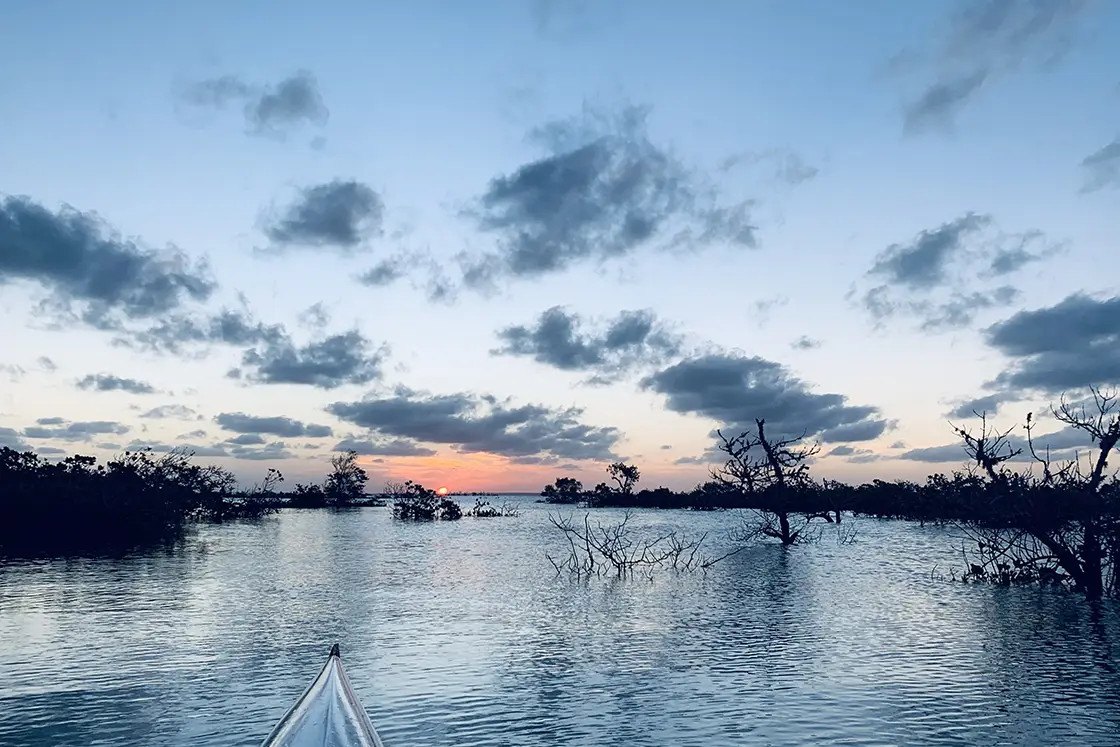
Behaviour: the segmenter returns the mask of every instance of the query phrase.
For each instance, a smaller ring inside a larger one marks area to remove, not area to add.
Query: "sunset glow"
[[[437,493],[442,496],[445,496],[449,494],[449,489],[446,487],[442,486],[437,489]]]

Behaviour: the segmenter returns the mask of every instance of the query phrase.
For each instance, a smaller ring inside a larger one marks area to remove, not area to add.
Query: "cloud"
[[[1120,188],[1120,137],[1094,152],[1082,160],[1080,165],[1086,174],[1086,179],[1081,192],[1091,192],[1107,187]]]
[[[241,103],[249,134],[283,139],[289,133],[305,125],[324,126],[329,118],[329,111],[319,90],[317,79],[310,71],[302,70],[271,87],[247,82],[237,76],[229,75],[202,81],[187,86],[181,96],[183,101],[192,106],[222,110],[235,103]]]
[[[1008,402],[1015,401],[1019,399],[1009,392],[994,392],[960,402],[951,410],[947,413],[948,417],[956,419],[976,418],[976,413],[985,414],[989,416],[997,415],[1001,406]]]
[[[42,418],[37,421],[38,425],[25,428],[22,435],[26,438],[39,440],[54,439],[68,441],[90,441],[96,435],[122,435],[130,432],[131,428],[118,422],[108,421],[87,421],[71,422],[56,417],[54,418]]]
[[[596,373],[596,381],[605,383],[636,367],[662,364],[681,353],[681,339],[670,332],[651,310],[624,311],[594,331],[584,331],[581,317],[556,306],[543,311],[532,326],[517,325],[504,328],[496,334],[504,345],[490,354],[531,358],[540,363],[565,371],[591,371]]]
[[[371,456],[410,457],[417,457],[434,456],[437,452],[432,449],[420,446],[411,440],[399,438],[377,441],[365,439],[345,438],[334,447],[333,451],[340,452],[353,451],[360,455]]]
[[[172,316],[146,329],[118,339],[118,344],[162,352],[185,354],[190,348],[218,344],[243,347],[240,366],[229,373],[230,377],[263,384],[300,384],[330,389],[347,384],[364,384],[380,378],[382,364],[388,353],[388,347],[374,348],[373,343],[356,329],[315,339],[302,345],[296,343],[283,325],[258,323],[246,312],[225,309],[209,317],[197,318],[182,315]]]
[[[216,313],[200,318],[180,314],[168,316],[143,330],[129,331],[114,342],[120,345],[153,351],[183,354],[189,346],[220,344],[235,346],[249,346],[258,344],[277,345],[291,342],[285,326],[278,324],[265,324],[254,320],[247,312],[224,309]]]
[[[790,347],[796,350],[809,350],[821,347],[822,341],[803,335],[792,342]]]
[[[289,338],[274,340],[244,352],[241,363],[247,378],[255,383],[270,384],[300,384],[325,389],[332,389],[348,384],[365,384],[380,378],[382,374],[381,366],[387,353],[387,348],[374,349],[370,340],[355,329],[298,346]]]
[[[369,287],[382,287],[390,285],[407,274],[408,270],[409,255],[400,254],[381,261],[358,277],[358,282]]]
[[[367,240],[381,234],[384,206],[380,196],[366,184],[351,180],[335,180],[330,182],[301,189],[296,199],[284,208],[262,218],[262,230],[271,243],[268,253],[282,253],[294,247],[328,249],[347,255],[363,247]]]
[[[110,374],[101,373],[87,375],[78,381],[76,385],[79,389],[85,390],[108,391],[122,391],[134,394],[152,394],[157,391],[151,384],[130,378],[123,378]]]
[[[1091,437],[1083,431],[1071,427],[1067,427],[1053,433],[1036,435],[1033,440],[1036,452],[1041,456],[1045,456],[1048,447],[1052,459],[1062,461],[1074,458],[1078,451],[1085,453],[1093,448],[1094,444]],[[964,463],[968,458],[960,441],[953,443],[930,447],[911,449],[895,457],[902,460],[933,463]],[[1025,436],[1010,433],[1006,441],[1012,450],[1021,449],[1022,453],[1010,461],[1023,463],[1033,461]]]
[[[334,431],[328,426],[324,425],[308,424],[284,416],[262,417],[249,415],[239,412],[217,414],[214,420],[224,430],[242,434],[269,434],[287,438],[304,437],[315,438],[332,436]]]
[[[800,155],[788,149],[772,148],[767,150],[746,152],[727,157],[720,165],[720,171],[728,171],[740,166],[770,165],[773,180],[791,186],[796,186],[812,179],[819,175],[820,171],[817,167],[807,163]]]
[[[146,419],[171,419],[188,420],[199,419],[201,416],[193,409],[180,404],[169,404],[153,408],[141,414],[140,417]]]
[[[189,440],[205,438],[208,435],[206,431],[201,429],[197,429],[177,436],[177,440]]]
[[[845,462],[852,463],[868,463],[880,460],[883,457],[867,449],[863,449],[844,444],[835,447],[826,453],[824,457],[843,457]]]
[[[583,410],[577,408],[553,409],[534,404],[515,406],[494,397],[459,393],[443,395],[429,395],[399,387],[393,396],[350,402],[335,402],[326,409],[340,419],[387,438],[401,438],[430,443],[452,445],[461,453],[484,452],[510,457],[551,456],[572,460],[606,460],[616,458],[613,449],[621,436],[616,428],[585,425],[579,421]]]
[[[223,445],[200,445],[191,443],[176,445],[171,445],[158,441],[136,439],[125,446],[128,451],[150,450],[154,453],[169,453],[173,451],[180,453],[188,453],[194,456],[205,458],[226,457],[231,456]]]
[[[0,373],[7,377],[13,383],[20,381],[26,373],[26,370],[21,366],[14,364],[0,364]]]
[[[1012,233],[999,230],[990,216],[970,212],[932,229],[922,231],[909,243],[891,245],[877,255],[866,277],[877,283],[864,292],[859,302],[878,325],[899,314],[918,318],[920,331],[931,332],[963,328],[971,324],[980,311],[1009,306],[1020,297],[1020,290],[1006,283],[988,288],[968,288],[969,284],[984,280],[1002,280],[1033,262],[1040,261],[1060,251],[1060,245],[1050,242],[1041,231],[1031,230],[1021,233]],[[856,293],[854,285],[849,297]]]
[[[0,427],[0,447],[4,447],[12,449],[19,452],[25,452],[31,449],[30,445],[22,438],[20,433],[14,429],[5,427]]]
[[[699,247],[719,242],[752,248],[757,245],[756,228],[750,221],[749,204],[720,205],[717,190],[706,185],[669,151],[652,143],[646,132],[647,109],[630,106],[612,117],[586,107],[581,117],[546,124],[530,133],[530,140],[546,149],[546,155],[507,174],[494,177],[475,205],[464,213],[480,230],[497,236],[499,250],[478,257],[461,256],[464,283],[475,288],[491,287],[500,277],[531,278],[559,272],[579,263],[630,256],[645,248]]]
[[[246,446],[232,443],[229,447],[229,453],[233,458],[252,461],[265,461],[291,459],[295,457],[284,442],[273,442],[259,448],[250,448]]]
[[[232,438],[226,439],[226,443],[233,445],[245,446],[248,445],[260,445],[266,443],[265,439],[261,435],[253,433],[245,433]]]
[[[152,319],[165,315],[189,301],[206,301],[217,287],[205,262],[193,262],[174,246],[159,251],[138,246],[134,241],[121,237],[93,213],[83,213],[69,206],[53,212],[25,197],[7,196],[0,203],[0,285],[22,280],[35,283],[48,291],[49,311],[105,329],[118,327],[122,320]]]
[[[941,225],[935,229],[922,231],[909,245],[893,244],[878,255],[868,274],[883,277],[890,284],[916,289],[927,289],[941,285],[948,279],[947,270],[953,257],[963,248],[965,239],[991,224],[991,217],[970,212],[959,218]]]
[[[803,432],[824,442],[856,442],[873,440],[890,428],[891,424],[881,417],[878,407],[849,405],[844,395],[812,393],[806,383],[796,378],[781,364],[758,357],[748,357],[737,354],[712,353],[677,363],[644,379],[641,387],[665,396],[667,408],[672,411],[702,416],[733,430],[753,427],[755,418],[764,418],[774,435],[799,435]]]
[[[1041,69],[1052,66],[1061,60],[1072,44],[1081,18],[1093,4],[1088,0],[968,0],[960,5],[931,49],[914,55],[914,71],[920,73],[923,80],[920,92],[904,106],[905,132],[913,134],[937,128],[950,129],[959,113],[998,79],[1027,68]]]
[[[986,343],[1010,359],[1010,366],[987,385],[996,390],[1019,391],[1025,390],[1053,394],[1095,385],[1120,385],[1120,296],[1097,300],[1083,293],[1074,293],[1055,305],[1034,310],[1024,310],[988,327],[984,332]]]

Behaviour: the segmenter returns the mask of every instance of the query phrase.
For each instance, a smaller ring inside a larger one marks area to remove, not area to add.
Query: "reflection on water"
[[[579,582],[557,577],[543,554],[564,552],[541,507],[532,506],[518,518],[414,526],[394,524],[386,510],[288,512],[260,523],[207,527],[182,550],[122,560],[40,562],[0,566],[0,745],[36,747],[63,745],[255,746],[316,673],[331,642],[340,641],[353,684],[388,745],[1120,745],[1120,612],[1113,606],[1094,607],[1060,593],[956,585],[930,578],[931,568],[955,562],[954,541],[941,529],[863,521],[857,543],[840,546],[827,531],[821,544],[788,551],[773,545],[752,547],[701,575]],[[697,533],[734,520],[728,514],[652,513],[639,515],[639,525],[673,525]]]

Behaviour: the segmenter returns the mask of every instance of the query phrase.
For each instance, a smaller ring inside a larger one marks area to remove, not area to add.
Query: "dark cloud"
[[[340,452],[353,451],[360,455],[373,456],[404,457],[417,457],[434,456],[437,452],[432,449],[420,446],[410,439],[397,438],[378,441],[365,439],[345,438],[334,447],[333,451]]]
[[[169,404],[153,408],[141,414],[140,417],[147,419],[171,419],[188,420],[199,419],[201,416],[193,409],[180,404]]]
[[[1008,284],[985,288],[967,287],[983,280],[1003,279],[1033,262],[1047,258],[1060,250],[1060,245],[1049,242],[1042,232],[1034,230],[1016,234],[998,230],[990,216],[968,213],[934,229],[922,231],[908,244],[892,244],[877,255],[866,276],[880,283],[863,292],[860,302],[878,325],[898,314],[918,318],[920,331],[933,332],[963,328],[971,324],[980,312],[1008,306],[1019,298],[1020,290]]]
[[[1107,187],[1120,188],[1120,137],[1086,157],[1080,164],[1086,175],[1086,179],[1082,188],[1082,192],[1091,192]]]
[[[538,362],[561,370],[595,372],[597,381],[607,382],[632,369],[647,365],[661,365],[680,353],[682,343],[680,338],[669,331],[651,310],[624,311],[604,324],[597,330],[583,331],[583,321],[578,314],[569,313],[560,307],[552,307],[541,313],[532,326],[517,325],[502,329],[496,334],[504,344],[490,354],[529,357]]]
[[[230,377],[263,384],[301,384],[330,389],[346,384],[365,384],[381,377],[381,366],[388,352],[386,347],[375,348],[370,340],[356,330],[331,335],[300,345],[295,342],[283,325],[258,323],[244,311],[224,310],[210,317],[196,318],[181,315],[170,317],[151,327],[118,340],[121,345],[185,355],[192,348],[221,344],[243,348],[240,366],[229,373]]]
[[[1050,244],[1034,250],[1033,245],[1045,242],[1045,238],[1041,231],[1030,231],[1013,238],[1013,242],[996,250],[990,260],[986,274],[991,277],[999,277],[1016,273],[1029,264],[1043,260],[1055,254],[1060,250],[1059,246]],[[1018,243],[1014,243],[1014,239],[1018,239]]]
[[[462,453],[483,452],[512,457],[552,455],[563,459],[580,460],[604,460],[616,458],[612,450],[621,436],[616,428],[584,425],[579,420],[583,410],[572,408],[556,410],[539,405],[514,406],[491,396],[480,396],[463,393],[443,395],[427,395],[400,388],[394,396],[351,402],[336,402],[326,409],[337,417],[386,438],[400,438],[436,444],[450,444]]]
[[[988,345],[1011,359],[1010,366],[988,385],[993,389],[1015,391],[1025,390],[1051,394],[1088,387],[1120,384],[1120,296],[1099,300],[1078,292],[1051,307],[1021,311],[985,329],[985,338]]]
[[[249,134],[269,136],[281,139],[288,133],[305,125],[324,126],[329,118],[329,111],[319,90],[317,79],[310,71],[302,70],[272,86],[264,86],[247,82],[237,76],[228,75],[191,84],[182,93],[183,102],[193,106],[226,110],[231,104],[241,103]]]
[[[1094,4],[1088,0],[969,0],[960,3],[931,50],[915,56],[919,64],[915,70],[925,76],[920,93],[905,106],[905,130],[909,133],[918,133],[934,128],[950,129],[961,110],[998,79],[1023,69],[1041,69],[1057,63],[1070,47],[1084,12]]]
[[[150,319],[159,317],[178,308],[186,301],[206,301],[217,287],[205,263],[192,261],[178,249],[155,250],[141,247],[117,234],[95,214],[80,212],[66,205],[54,213],[25,197],[9,196],[0,201],[0,285],[21,280],[36,283],[48,291],[48,308],[55,313],[103,328],[115,328],[124,320]]]
[[[226,443],[233,445],[243,446],[252,445],[261,445],[267,442],[265,440],[261,435],[254,433],[245,433],[226,440]]]
[[[1006,392],[994,392],[960,402],[951,410],[947,413],[948,417],[956,419],[976,418],[976,413],[989,416],[997,415],[1001,406],[1008,402],[1018,400],[1015,396]]]
[[[824,455],[826,457],[841,457],[845,462],[858,464],[879,461],[882,457],[868,449],[862,449],[845,444],[833,448]]]
[[[0,427],[0,447],[6,447],[22,453],[31,449],[30,445],[22,438],[20,433],[12,428]]]
[[[177,440],[189,440],[205,438],[208,435],[206,431],[201,429],[196,429],[196,430],[185,433],[177,437]]]
[[[808,336],[802,335],[791,343],[791,348],[799,350],[808,350],[820,348],[822,344],[821,341]]]
[[[241,347],[260,344],[275,345],[290,343],[289,335],[283,325],[262,323],[254,320],[247,312],[227,309],[223,309],[215,314],[199,318],[183,315],[172,315],[140,331],[130,331],[115,341],[120,345],[154,351],[184,354],[188,347],[221,344]]]
[[[151,384],[130,378],[124,378],[109,374],[102,373],[87,375],[78,381],[76,385],[79,389],[85,390],[108,391],[122,391],[134,394],[152,394],[157,391]]]
[[[269,434],[288,438],[301,437],[328,437],[334,434],[332,429],[327,425],[306,424],[300,421],[281,416],[265,417],[254,416],[239,412],[220,414],[213,419],[222,429],[241,434]]]
[[[1008,306],[1021,297],[1021,291],[1011,286],[1001,286],[992,290],[967,293],[953,293],[948,300],[942,303],[917,303],[910,306],[911,311],[924,317],[919,328],[923,331],[932,332],[962,328],[970,325],[980,311]]]
[[[922,231],[911,243],[904,245],[894,244],[879,254],[868,274],[884,277],[888,284],[917,289],[928,289],[943,284],[948,278],[947,271],[954,255],[961,251],[967,238],[991,224],[991,216],[968,213],[961,217],[944,224],[935,229]]]
[[[296,199],[285,208],[262,218],[262,230],[272,244],[267,251],[277,253],[296,247],[329,249],[348,254],[364,247],[366,240],[381,234],[384,206],[378,194],[368,185],[352,180],[335,180],[330,182],[301,189]]]
[[[1061,461],[1074,458],[1078,452],[1084,453],[1094,447],[1093,439],[1083,431],[1069,427],[1047,434],[1038,434],[1033,438],[1035,450],[1041,455],[1045,455],[1048,448],[1051,459]],[[961,442],[957,442],[938,446],[912,449],[900,454],[895,458],[911,461],[934,463],[963,463],[968,459]],[[1011,449],[1021,449],[1022,453],[1011,461],[1023,463],[1033,461],[1024,435],[1013,433],[1008,436],[1007,443]]]
[[[383,260],[359,276],[358,280],[361,284],[371,287],[382,287],[390,285],[408,273],[408,257],[404,255],[399,255]]]
[[[300,346],[286,338],[247,350],[242,357],[242,366],[247,378],[253,382],[267,384],[300,384],[326,389],[332,389],[348,384],[366,384],[382,376],[381,366],[387,351],[383,348],[374,350],[370,340],[355,329]]]
[[[466,213],[482,231],[494,234],[498,240],[497,252],[463,260],[465,284],[486,288],[502,277],[540,277],[586,261],[625,257],[645,248],[699,247],[720,241],[750,248],[756,245],[755,226],[751,223],[748,203],[726,206],[719,204],[717,190],[702,183],[698,175],[684,166],[672,153],[652,143],[645,132],[646,109],[630,106],[614,117],[587,110],[581,118],[550,123],[531,132],[531,140],[546,147],[548,154],[508,174],[494,178],[475,206]]]
[[[668,409],[675,412],[699,415],[733,430],[753,427],[755,418],[765,418],[772,434],[797,435],[803,432],[824,442],[852,442],[874,440],[892,426],[881,417],[878,407],[849,405],[844,395],[812,393],[806,383],[796,378],[781,364],[758,357],[713,353],[677,363],[643,380],[642,387],[665,396]]]
[[[26,438],[37,439],[54,439],[68,441],[90,441],[95,435],[122,435],[130,432],[131,428],[121,423],[110,421],[88,421],[70,422],[60,418],[42,418],[37,421],[38,425],[25,428],[22,435]]]

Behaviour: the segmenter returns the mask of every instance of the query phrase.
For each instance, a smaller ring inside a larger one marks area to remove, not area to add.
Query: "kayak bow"
[[[334,644],[330,650],[328,659],[320,672],[303,694],[283,717],[265,740],[262,747],[383,747],[374,727],[355,695],[342,665],[338,644]]]

